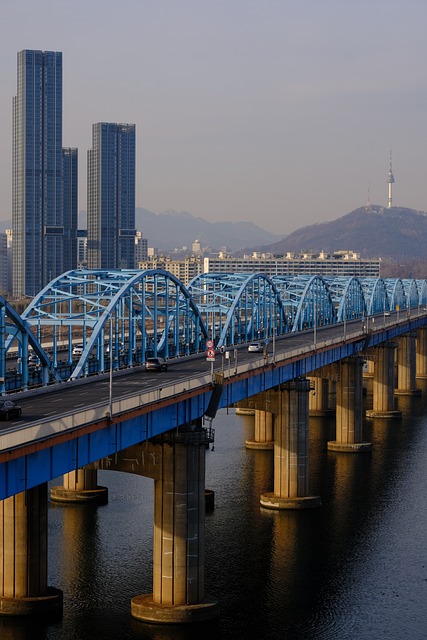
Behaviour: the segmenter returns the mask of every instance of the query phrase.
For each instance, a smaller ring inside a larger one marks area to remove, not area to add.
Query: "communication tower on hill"
[[[390,150],[390,164],[389,171],[387,179],[388,187],[388,208],[392,208],[392,186],[395,181],[395,179],[392,170],[392,154]]]

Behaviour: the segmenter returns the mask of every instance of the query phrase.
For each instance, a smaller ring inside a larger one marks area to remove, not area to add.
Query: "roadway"
[[[206,357],[204,353],[198,355],[168,360],[168,370],[163,372],[148,372],[141,366],[113,373],[112,386],[108,373],[68,382],[54,384],[46,388],[23,392],[10,397],[22,407],[22,415],[20,419],[0,422],[0,430],[11,429],[44,419],[57,418],[62,414],[81,410],[96,404],[105,403],[107,407],[110,400],[110,387],[112,391],[112,400],[166,386],[200,376],[204,376],[212,370],[211,362],[206,362]],[[287,334],[270,341],[268,345],[268,362],[286,352],[306,348],[307,345],[344,336],[344,324],[337,324],[292,334]],[[215,372],[223,371],[233,373],[237,365],[253,362],[255,367],[262,367],[264,363],[263,353],[252,353],[247,351],[247,343],[230,349],[228,360],[223,353],[217,353],[213,368]],[[363,334],[361,319],[346,323],[347,341],[354,340],[356,335],[359,339]],[[391,317],[381,317],[381,328],[396,321]]]

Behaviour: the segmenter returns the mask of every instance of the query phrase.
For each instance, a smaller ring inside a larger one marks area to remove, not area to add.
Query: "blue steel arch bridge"
[[[214,339],[215,349],[228,348],[255,340],[267,340],[283,334],[397,311],[410,314],[410,309],[427,305],[427,280],[304,276],[267,276],[263,274],[213,273],[197,275],[186,287],[169,272],[162,270],[79,270],[66,272],[48,284],[32,301],[20,316],[4,298],[0,297],[0,394],[102,373],[120,368],[139,366],[150,356],[161,356],[167,359],[203,352],[208,339]]]

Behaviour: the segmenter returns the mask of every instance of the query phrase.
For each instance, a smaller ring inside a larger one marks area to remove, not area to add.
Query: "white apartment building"
[[[283,256],[278,257],[268,253],[255,252],[250,256],[244,256],[240,258],[232,257],[220,252],[217,257],[205,257],[203,261],[203,273],[263,273],[269,276],[278,275],[308,275],[376,277],[380,277],[380,271],[381,259],[362,259],[360,254],[352,251],[338,251],[331,254],[325,252],[317,253],[304,253],[296,254],[290,251]]]

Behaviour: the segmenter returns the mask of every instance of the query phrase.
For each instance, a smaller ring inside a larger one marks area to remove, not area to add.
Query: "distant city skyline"
[[[421,1],[362,0],[356,5],[329,0],[322,3],[275,0],[164,0],[160,3],[82,1],[4,0],[1,7],[0,72],[0,220],[12,219],[12,99],[16,90],[16,60],[18,51],[29,49],[63,52],[63,147],[77,148],[81,160],[91,147],[91,130],[93,122],[131,122],[136,124],[136,205],[158,214],[168,210],[185,211],[210,221],[248,221],[282,236],[307,225],[336,219],[368,202],[388,207],[389,152],[393,149],[393,205],[427,211],[427,189],[426,120],[427,86],[423,64],[427,53],[424,29],[427,19],[427,4]],[[79,210],[86,210],[86,162],[79,161]]]

